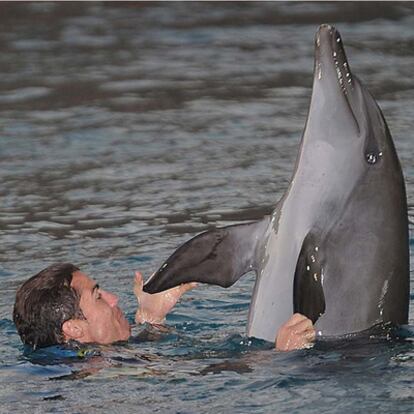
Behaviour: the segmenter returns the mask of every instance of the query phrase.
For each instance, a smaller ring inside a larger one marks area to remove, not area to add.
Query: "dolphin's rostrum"
[[[405,187],[400,164],[385,120],[376,102],[350,69],[339,33],[332,26],[322,25],[316,34],[313,91],[308,115],[293,176],[288,189],[276,206],[272,214],[257,222],[220,228],[202,233],[181,246],[145,284],[144,290],[151,293],[167,289],[185,282],[196,281],[229,287],[249,270],[256,270],[257,276],[249,312],[247,335],[273,341],[280,326],[296,311],[312,319],[320,335],[327,336],[359,332],[381,323],[405,324],[408,318],[409,282],[408,223]]]

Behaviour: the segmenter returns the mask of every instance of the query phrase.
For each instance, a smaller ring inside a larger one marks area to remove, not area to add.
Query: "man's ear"
[[[72,319],[65,321],[62,326],[62,331],[65,337],[65,339],[70,340],[68,339],[78,340],[78,341],[85,336],[86,332],[85,333],[86,330],[85,321],[77,319]]]

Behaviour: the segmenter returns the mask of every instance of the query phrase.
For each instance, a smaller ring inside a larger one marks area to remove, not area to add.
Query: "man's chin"
[[[131,327],[129,323],[125,317],[124,316],[122,312],[121,313],[119,320],[118,318],[120,329],[120,336],[119,334],[120,339],[118,340],[123,341],[124,341],[128,340],[131,334]]]
[[[124,341],[128,340],[131,335],[131,328],[128,322],[129,321],[126,321],[126,325],[122,330],[122,339],[120,339]]]

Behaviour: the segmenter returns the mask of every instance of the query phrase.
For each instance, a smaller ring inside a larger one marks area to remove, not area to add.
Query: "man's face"
[[[114,342],[128,339],[130,335],[130,326],[123,313],[117,305],[118,301],[118,296],[100,289],[96,283],[82,272],[76,271],[73,275],[71,285],[80,295],[80,307],[84,316],[87,320],[82,322],[83,336],[79,338],[80,342],[92,342],[102,344],[108,344]]]

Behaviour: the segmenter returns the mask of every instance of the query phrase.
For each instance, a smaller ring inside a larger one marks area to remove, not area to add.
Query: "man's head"
[[[43,270],[25,282],[17,291],[13,317],[16,326],[23,343],[36,347],[47,346],[66,342],[71,339],[84,343],[92,342],[105,344],[127,339],[130,335],[130,327],[122,312],[117,305],[118,299],[115,295],[101,290],[97,284],[73,265],[65,263],[66,264],[55,264]]]

